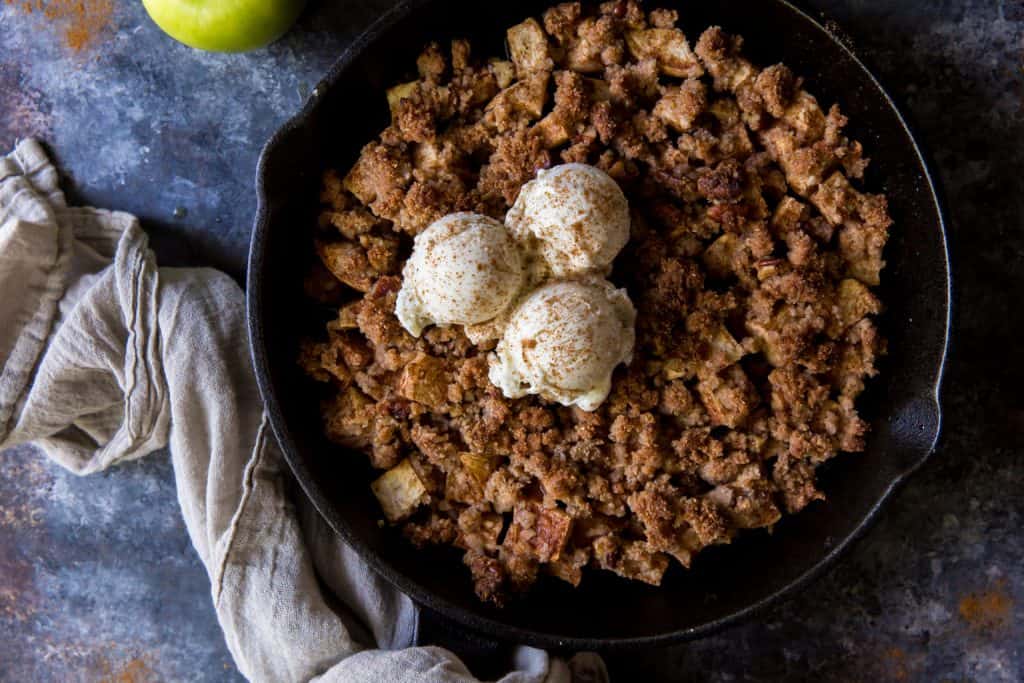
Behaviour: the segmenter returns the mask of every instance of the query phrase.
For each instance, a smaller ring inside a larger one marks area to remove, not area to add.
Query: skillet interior
[[[457,551],[450,549],[415,550],[391,530],[377,528],[378,506],[367,488],[372,475],[364,457],[328,443],[321,434],[315,386],[303,377],[295,362],[298,339],[316,328],[325,315],[303,303],[301,284],[308,258],[320,173],[327,167],[346,168],[388,122],[385,88],[412,74],[418,49],[428,41],[468,37],[478,57],[504,53],[503,30],[528,15],[537,15],[549,2],[483,3],[478,0],[418,1],[399,4],[343,55],[301,113],[281,130],[266,147],[258,172],[259,207],[247,272],[250,334],[259,383],[275,431],[296,477],[326,519],[370,564],[419,602],[469,627],[495,637],[542,646],[577,649],[664,643],[707,634],[789,593],[820,573],[870,522],[895,486],[927,457],[935,445],[940,419],[937,395],[948,334],[949,275],[941,208],[924,162],[911,135],[889,98],[851,53],[812,19],[781,0],[734,0],[712,3],[650,2],[680,9],[681,26],[692,40],[708,25],[717,24],[746,38],[745,53],[760,66],[785,61],[826,107],[837,101],[850,119],[849,134],[862,142],[872,160],[866,188],[887,193],[895,225],[887,248],[882,297],[888,308],[881,323],[891,351],[860,405],[873,427],[865,454],[840,456],[818,472],[829,499],[779,523],[773,532],[747,532],[729,546],[705,550],[688,572],[674,565],[658,589],[593,570],[576,590],[554,579],[541,580],[527,598],[500,610],[478,603]]]

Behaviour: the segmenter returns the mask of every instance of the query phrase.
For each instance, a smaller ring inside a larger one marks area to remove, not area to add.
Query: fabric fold
[[[71,249],[71,232],[60,229],[55,212],[64,206],[64,198],[59,189],[57,172],[49,162],[42,147],[34,141],[25,141],[0,162],[0,283],[10,283],[0,300],[0,318],[6,329],[0,337],[0,358],[3,381],[0,385],[0,443],[12,429],[11,422],[19,401],[25,394],[35,366],[57,313],[57,304],[66,289],[66,275]]]

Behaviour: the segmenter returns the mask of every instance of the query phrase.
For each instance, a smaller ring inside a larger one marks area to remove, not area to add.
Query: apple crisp
[[[646,12],[633,0],[594,6],[564,3],[508,29],[509,60],[473,55],[467,41],[428,45],[416,61],[418,78],[387,91],[392,121],[346,171],[325,173],[315,248],[320,258],[306,280],[307,294],[338,311],[322,336],[304,343],[299,363],[326,390],[322,410],[326,435],[344,448],[361,450],[382,473],[372,486],[385,518],[416,544],[450,544],[460,548],[480,599],[498,604],[548,574],[577,586],[588,566],[659,585],[673,558],[686,567],[704,546],[727,543],[741,530],[769,526],[824,496],[815,484],[815,468],[838,453],[862,451],[867,427],[854,405],[885,346],[873,318],[882,308],[875,294],[890,222],[885,198],[856,188],[867,164],[860,144],[843,135],[846,120],[835,105],[826,111],[782,63],[762,69],[742,57],[742,39],[711,26],[691,45],[670,9]],[[502,221],[521,189],[539,170],[563,163],[589,163],[615,178],[630,202],[632,227],[609,280],[627,290],[637,312],[633,361],[615,371],[611,394],[593,413],[532,397],[510,400],[487,379],[492,342],[473,345],[459,326],[429,327],[416,339],[403,329],[393,311],[413,237],[449,212],[473,211]]]

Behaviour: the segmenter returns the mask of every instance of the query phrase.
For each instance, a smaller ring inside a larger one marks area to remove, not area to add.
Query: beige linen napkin
[[[175,473],[178,496],[189,535],[210,577],[213,601],[228,646],[240,671],[253,681],[413,681],[462,682],[475,680],[454,654],[436,647],[409,647],[415,625],[415,606],[371,571],[311,512],[305,499],[290,500],[287,472],[265,418],[250,366],[243,293],[231,279],[215,270],[158,268],[137,219],[129,214],[67,206],[58,184],[58,175],[39,144],[29,139],[0,161],[0,449],[24,442],[36,443],[53,461],[78,474],[89,474],[169,445]],[[579,655],[568,663],[523,646],[516,651],[516,670],[501,679],[504,683],[602,681],[608,678],[597,656]],[[318,578],[341,602],[336,610],[329,605]]]

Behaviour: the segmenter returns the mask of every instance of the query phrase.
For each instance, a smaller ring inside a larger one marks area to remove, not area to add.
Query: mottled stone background
[[[1024,574],[1021,524],[1024,511],[1024,378],[1021,293],[1024,289],[1024,2],[1020,0],[816,0],[814,5],[839,24],[909,109],[940,168],[950,205],[957,280],[958,332],[946,393],[947,428],[940,452],[896,498],[877,527],[835,571],[801,595],[759,620],[703,641],[610,662],[619,680],[750,681],[1016,681],[1024,679]],[[86,26],[28,11],[23,0],[5,0],[0,6],[0,150],[31,134],[47,142],[65,172],[73,201],[134,212],[142,217],[164,264],[210,264],[241,276],[255,202],[252,184],[259,148],[275,128],[294,112],[343,47],[390,2],[315,2],[294,31],[271,48],[246,55],[205,55],[167,40],[148,20],[140,3],[127,0],[82,0],[91,15]],[[7,681],[220,681],[237,679],[210,606],[208,581],[191,548],[177,510],[172,473],[165,453],[84,480],[64,473],[27,448],[0,453],[0,679]]]

